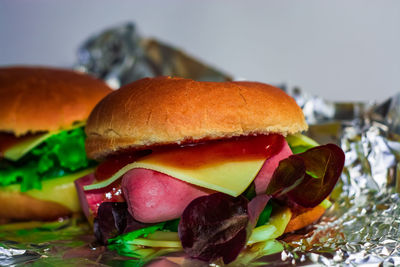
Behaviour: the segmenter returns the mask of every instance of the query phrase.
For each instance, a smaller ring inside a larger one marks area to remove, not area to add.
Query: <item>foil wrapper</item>
[[[311,127],[319,128],[325,123],[330,124],[339,123],[340,125],[332,135],[336,137],[346,156],[344,172],[334,194],[334,204],[322,220],[306,233],[295,240],[288,240],[286,249],[282,254],[283,262],[305,265],[312,264],[331,266],[395,266],[400,265],[400,201],[399,189],[400,167],[399,161],[400,157],[400,108],[400,93],[379,104],[370,104],[350,103],[346,104],[353,112],[337,112],[340,105],[331,103],[315,98],[306,98],[302,104],[306,117],[320,124]],[[307,104],[322,107],[316,110],[306,108]],[[346,117],[336,118],[338,113],[348,113]]]
[[[113,88],[118,88],[123,85],[144,77],[167,76],[175,76],[203,81],[218,81],[231,80],[230,76],[216,69],[202,63],[181,51],[173,47],[159,41],[149,38],[144,38],[140,36],[134,24],[129,23],[105,31],[88,39],[78,50],[78,61],[75,67],[77,69],[91,74],[104,80]]]
[[[338,103],[327,101],[317,96],[313,96],[295,88],[288,91],[302,108],[310,127],[308,135],[321,143],[333,142],[341,146],[346,156],[345,166],[342,176],[331,197],[334,203],[319,222],[300,231],[283,236],[281,241],[285,248],[282,252],[255,259],[251,265],[290,266],[294,265],[309,266],[400,266],[400,94],[391,97],[383,103]],[[144,38],[139,35],[134,24],[129,23],[107,30],[88,39],[79,49],[76,69],[87,72],[107,81],[114,89],[139,78],[162,75],[179,76],[197,80],[218,81],[231,80],[232,77],[201,62],[173,47],[153,39]],[[29,226],[21,224],[0,226],[0,266],[16,266],[26,264],[53,266],[92,266],[117,266],[133,265],[138,262],[130,258],[123,257],[96,245],[89,225],[81,219],[73,218],[51,224]],[[155,266],[205,266],[205,263],[188,259],[179,252],[156,259],[148,265]]]

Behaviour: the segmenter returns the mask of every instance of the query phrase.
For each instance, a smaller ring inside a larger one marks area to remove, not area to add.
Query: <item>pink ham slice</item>
[[[129,211],[136,220],[146,223],[154,223],[179,218],[186,207],[195,198],[213,193],[213,191],[193,185],[187,183],[162,173],[151,170],[139,168],[131,170],[124,175],[122,179],[122,188],[124,196],[127,202]]]
[[[275,170],[278,166],[280,161],[292,155],[292,152],[289,146],[285,140],[284,142],[281,151],[267,160],[265,162],[261,169],[257,175],[254,181],[256,194],[264,194],[270,181]]]
[[[82,209],[86,217],[89,219],[92,212],[93,207],[92,209],[93,204],[88,202],[91,200],[90,202],[100,202],[102,198],[101,196],[97,195],[96,195],[95,199],[87,199],[87,197],[83,188],[84,186],[92,184],[95,180],[95,177],[93,173],[88,175],[87,175],[75,180],[75,185],[78,195],[81,206]]]
[[[120,180],[118,180],[104,188],[86,191],[85,191],[83,187],[91,184],[95,181],[95,177],[93,173],[75,180],[75,184],[83,212],[90,222],[96,216],[99,207],[101,203],[106,202],[123,202],[125,201],[123,197],[120,184]]]

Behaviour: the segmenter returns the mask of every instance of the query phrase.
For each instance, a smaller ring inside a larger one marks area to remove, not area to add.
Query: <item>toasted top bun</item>
[[[0,131],[13,133],[17,136],[23,135],[27,133],[32,133],[46,131],[53,131],[68,128],[77,122],[85,121],[96,104],[106,95],[112,91],[105,83],[88,75],[69,70],[37,67],[5,67],[0,69]]]
[[[140,150],[150,146],[170,144],[179,144],[199,140],[209,140],[256,134],[280,133],[284,135],[306,130],[307,126],[302,111],[293,99],[280,89],[269,85],[256,82],[199,82],[188,79],[164,77],[142,79],[125,86],[107,96],[95,107],[88,120],[86,130],[87,137],[86,148],[88,156],[96,159],[100,159],[121,150],[130,149]]]

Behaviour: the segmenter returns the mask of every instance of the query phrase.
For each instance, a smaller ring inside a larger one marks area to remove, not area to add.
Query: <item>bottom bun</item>
[[[49,201],[40,200],[24,194],[19,193],[15,193],[0,191],[0,219],[4,221],[7,220],[54,220],[58,218],[66,216],[71,215],[71,211],[67,208],[57,203]]]
[[[307,209],[306,211],[299,214],[291,218],[285,230],[285,234],[286,233],[298,230],[307,226],[315,222],[324,214],[325,210],[326,209],[321,206],[317,206],[311,209]]]

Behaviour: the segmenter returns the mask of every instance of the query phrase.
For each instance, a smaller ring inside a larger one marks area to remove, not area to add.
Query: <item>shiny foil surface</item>
[[[308,135],[321,143],[333,142],[341,146],[346,156],[345,169],[331,197],[333,204],[319,222],[300,231],[283,236],[280,241],[284,247],[283,252],[254,259],[251,265],[290,266],[294,265],[309,266],[395,266],[400,265],[400,121],[400,94],[390,97],[383,103],[334,103],[303,92],[299,89],[288,90],[302,108],[310,127]],[[105,80],[116,89],[125,84],[142,77],[164,75],[180,76],[197,80],[220,81],[232,79],[229,75],[210,67],[183,53],[179,50],[156,40],[143,38],[138,33],[134,24],[126,24],[105,31],[88,39],[79,49],[77,62],[75,68],[95,75]],[[95,244],[90,226],[81,218],[74,218],[48,224],[29,225],[17,224],[0,226],[0,266],[36,265],[41,266],[130,266],[138,263],[133,259],[122,257]],[[149,266],[178,266],[205,266],[205,263],[185,258],[180,252],[155,259]],[[239,262],[230,266],[241,266]],[[216,263],[210,266],[220,265]]]
[[[323,219],[308,232],[298,238],[288,238],[288,248],[282,254],[283,261],[297,264],[316,263],[328,266],[336,265],[351,266],[395,266],[400,265],[400,197],[399,193],[400,157],[400,108],[400,93],[379,104],[350,104],[344,105],[354,111],[338,120],[335,114],[343,113],[337,109],[341,106],[337,104],[322,102],[317,98],[304,99],[299,96],[307,119],[311,118],[317,125],[311,127],[311,131],[315,128],[321,128],[325,124],[331,125],[338,123],[338,127],[334,127],[335,133],[331,133],[342,147],[346,156],[345,168],[340,181],[333,194],[334,204],[328,211]],[[306,105],[320,106],[321,110],[307,109]],[[327,113],[333,105],[333,112]]]
[[[200,62],[194,58],[175,48],[159,41],[153,39],[141,37],[139,34],[135,24],[130,23],[106,30],[90,38],[82,44],[78,51],[78,61],[74,68],[94,75],[104,80],[114,89],[131,82],[145,77],[164,76],[175,76],[202,81],[220,81],[231,80],[230,76]]]

